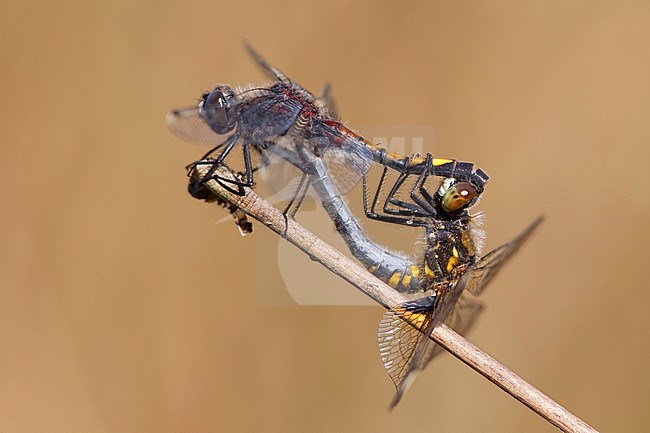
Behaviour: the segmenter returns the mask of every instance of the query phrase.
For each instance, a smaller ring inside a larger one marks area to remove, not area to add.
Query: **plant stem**
[[[248,188],[244,197],[234,194],[224,189],[214,179],[205,183],[206,187],[262,223],[304,252],[312,259],[347,281],[379,304],[387,308],[391,308],[409,300],[309,231],[294,220],[288,219],[275,207]],[[597,432],[593,428],[577,417],[506,367],[442,323],[436,327],[429,337],[459,359],[564,432]],[[210,166],[200,164],[196,169],[199,175],[204,177]],[[224,169],[217,174],[226,177],[230,174]]]

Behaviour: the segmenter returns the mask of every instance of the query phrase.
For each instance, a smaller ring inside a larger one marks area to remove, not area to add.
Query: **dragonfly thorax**
[[[474,264],[476,259],[475,247],[470,230],[470,217],[447,221],[436,221],[426,228],[427,245],[424,257],[425,276],[430,280],[439,281],[454,280],[460,277],[468,267]]]
[[[284,95],[288,99],[294,99],[299,101],[304,104],[312,105],[316,99],[312,93],[305,89],[292,82],[281,82],[273,85],[270,89],[273,93]]]

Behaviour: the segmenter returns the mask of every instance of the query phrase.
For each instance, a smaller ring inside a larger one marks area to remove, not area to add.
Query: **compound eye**
[[[229,104],[229,100],[234,97],[234,92],[230,87],[226,86],[217,86],[213,91],[209,93],[204,95],[204,99],[207,105],[211,105],[217,107],[227,107]]]
[[[478,194],[476,188],[470,184],[465,182],[452,185],[442,196],[441,203],[442,209],[446,212],[451,213],[459,210],[472,201]]]
[[[231,130],[234,126],[234,120],[232,114],[232,110],[234,93],[230,87],[226,86],[218,86],[213,91],[206,95],[204,95],[202,108],[204,112],[204,118],[214,131],[219,134],[223,134]]]

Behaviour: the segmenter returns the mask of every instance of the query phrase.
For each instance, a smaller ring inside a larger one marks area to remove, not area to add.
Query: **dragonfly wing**
[[[500,270],[508,261],[520,248],[542,222],[544,216],[540,216],[517,236],[510,241],[494,249],[479,259],[469,274],[467,281],[464,288],[476,296],[480,295],[492,279],[497,275]]]
[[[483,305],[479,302],[468,298],[468,297],[461,295],[444,323],[449,327],[459,334],[464,336],[474,324],[483,309]],[[427,362],[422,367],[423,370],[431,359],[432,359],[444,350],[439,344],[433,344],[432,352],[429,357]]]
[[[291,80],[283,73],[278,69],[266,61],[258,52],[254,50],[252,46],[245,41],[241,41],[244,47],[255,62],[260,66],[267,76],[275,80],[286,82],[291,82]]]
[[[444,323],[459,334],[463,335],[473,326],[484,307],[480,302],[461,295],[450,315]]]
[[[197,106],[190,106],[177,109],[171,111],[167,114],[166,119],[167,125],[172,132],[180,138],[187,141],[207,145],[216,146],[223,138],[211,129],[210,127],[201,117]]]
[[[316,99],[316,102],[320,103],[324,107],[326,108],[330,117],[336,118],[338,117],[338,113],[336,104],[332,96],[331,87],[329,83],[325,83],[320,93]]]
[[[322,124],[318,129],[322,135],[311,138],[310,143],[314,149],[318,149],[326,164],[333,182],[341,194],[345,194],[349,192],[357,185],[370,169],[373,161],[373,157],[371,152],[359,138],[353,137],[327,125]]]
[[[462,335],[471,328],[482,310],[482,306],[479,302],[462,296],[448,300],[452,303],[451,307],[443,308],[434,307],[433,297],[429,297],[407,302],[391,309],[383,315],[379,325],[378,334],[379,349],[381,358],[388,373],[397,388],[396,393],[389,408],[396,406],[415,378],[418,372],[424,369],[435,356],[442,352],[442,347],[432,341],[429,337],[444,315],[449,314],[443,322]]]
[[[352,153],[339,149],[330,148],[324,155],[324,160],[334,184],[341,194],[347,194],[357,186],[363,177],[370,169],[371,161],[362,157],[356,153]]]
[[[404,303],[389,310],[383,315],[378,328],[378,339],[380,356],[388,374],[393,381],[397,389],[396,395],[391,404],[391,408],[397,404],[412,382],[417,372],[423,368],[431,358],[432,345],[428,337],[435,325],[433,319],[433,302],[430,297]]]
[[[431,302],[425,303],[418,300],[407,302],[392,308],[383,314],[378,327],[378,339],[380,355],[387,372],[397,387],[401,383],[407,372],[409,363],[423,335],[421,330],[425,329],[431,318]]]

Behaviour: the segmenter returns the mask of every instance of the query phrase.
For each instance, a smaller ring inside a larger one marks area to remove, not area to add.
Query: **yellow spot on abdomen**
[[[401,273],[397,272],[395,272],[389,279],[387,282],[387,284],[394,288],[397,287],[400,281],[402,276]]]
[[[425,161],[425,158],[421,157],[411,157],[408,161],[408,165],[411,166],[415,166],[421,164]]]
[[[452,159],[448,159],[434,158],[432,162],[433,164],[433,166],[438,166],[448,164],[453,162],[453,160]]]

